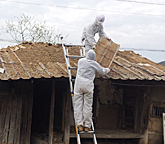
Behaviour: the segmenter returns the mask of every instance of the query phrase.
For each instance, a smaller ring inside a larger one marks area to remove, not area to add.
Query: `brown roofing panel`
[[[104,37],[100,37],[100,38],[97,44],[96,55],[96,60],[101,66],[106,67],[110,67],[110,65],[111,65],[114,58],[117,52],[120,45],[119,45],[115,43],[111,40],[110,42],[105,38]]]
[[[13,61],[12,60],[9,55],[7,51],[3,51],[5,52],[1,52],[1,58],[4,64],[5,69],[5,73],[7,74],[9,79],[19,79],[20,77],[19,78],[20,75],[18,69],[18,68],[15,62]]]
[[[49,71],[52,75],[52,76],[57,77],[61,77],[62,75],[61,74],[56,67],[57,66],[53,66],[57,64],[56,63],[48,62],[46,66]]]
[[[58,62],[55,64],[54,65],[58,71],[61,75],[61,76],[68,77],[68,75],[66,67],[65,68],[66,64],[64,63],[60,63]]]
[[[0,68],[2,68],[6,71],[4,73],[0,73],[0,79],[3,80],[13,79],[18,79],[23,78],[21,79],[39,78],[43,77],[46,78],[57,77],[55,78],[62,77],[68,77],[67,70],[64,57],[62,46],[60,44],[54,45],[47,43],[38,42],[38,43],[27,42],[23,42],[23,43],[13,47],[4,48],[0,50]],[[117,79],[128,80],[126,79],[136,80],[134,79],[142,80],[146,79],[147,80],[165,80],[165,67],[159,64],[153,62],[143,57],[138,54],[136,54],[132,51],[118,51],[114,59],[110,68],[111,70],[107,76],[103,76],[97,75],[97,77]],[[67,47],[70,55],[79,55],[80,47],[75,46]],[[74,60],[70,59],[70,65],[73,67],[77,66],[78,59]],[[107,51],[103,58],[109,59],[109,55]],[[104,64],[109,64],[110,61],[103,60]],[[76,71],[72,71],[73,76],[76,76]]]

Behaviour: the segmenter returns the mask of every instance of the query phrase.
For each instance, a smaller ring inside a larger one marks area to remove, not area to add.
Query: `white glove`
[[[107,74],[108,72],[109,74],[110,70],[109,68],[105,68],[107,69]]]

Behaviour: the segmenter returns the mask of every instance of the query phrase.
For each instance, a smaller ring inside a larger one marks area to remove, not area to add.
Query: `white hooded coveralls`
[[[83,29],[82,39],[85,39],[85,54],[87,54],[87,53],[91,48],[92,50],[93,45],[96,45],[96,42],[94,38],[95,34],[98,33],[99,35],[99,37],[103,37],[107,38],[107,37],[103,29],[103,25],[100,23],[99,25],[95,19],[95,22],[87,26]]]
[[[79,60],[78,63],[78,68],[75,82],[74,93],[74,112],[74,116],[77,126],[82,125],[83,125],[90,128],[91,126],[92,113],[93,97],[94,84],[93,82],[95,77],[95,73],[97,72],[103,75],[107,74],[110,70],[109,68],[104,68],[99,65],[95,60],[95,53],[93,50],[89,50],[86,57]]]

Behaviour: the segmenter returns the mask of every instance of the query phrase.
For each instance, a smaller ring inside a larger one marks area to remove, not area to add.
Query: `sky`
[[[108,37],[112,39],[116,43],[120,44],[120,50],[132,50],[137,53],[157,63],[165,60],[165,0],[82,0],[41,0],[34,0],[30,2],[27,0],[0,0],[0,27],[6,25],[6,21],[11,21],[16,22],[18,17],[19,17],[23,14],[33,16],[37,22],[42,22],[46,21],[47,25],[55,26],[56,30],[63,34],[64,38],[66,35],[65,43],[73,44],[81,44],[81,37],[83,28],[94,21],[97,14],[101,13],[105,15],[104,30]],[[0,33],[0,48],[10,46],[17,45],[12,40],[11,36],[7,34]],[[98,35],[95,36],[96,41],[99,39]]]

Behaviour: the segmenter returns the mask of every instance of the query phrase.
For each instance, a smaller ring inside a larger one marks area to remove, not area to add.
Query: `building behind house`
[[[0,67],[4,70],[0,75],[0,141],[4,144],[10,143],[25,144],[48,143],[52,140],[53,144],[63,144],[76,143],[76,139],[70,93],[69,91],[68,76],[61,44],[55,45],[47,43],[41,43],[23,42],[22,44],[12,47],[4,48],[0,50]],[[98,143],[127,144],[148,144],[163,143],[163,134],[162,113],[165,112],[165,67],[159,64],[153,62],[131,51],[118,51],[118,52],[111,66],[111,72],[106,76],[97,75],[95,82],[95,87],[93,109],[94,122]],[[79,47],[68,47],[69,53],[78,55]],[[82,142],[87,144],[92,142],[89,135],[87,137],[84,134]],[[70,61],[71,65],[76,65],[77,60]],[[77,74],[74,72],[73,77]]]

